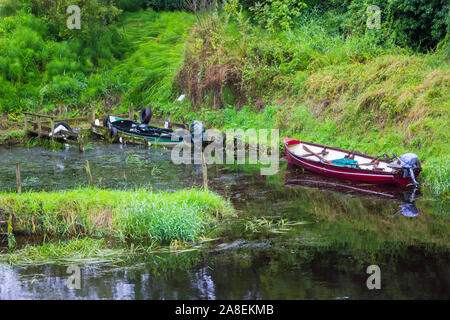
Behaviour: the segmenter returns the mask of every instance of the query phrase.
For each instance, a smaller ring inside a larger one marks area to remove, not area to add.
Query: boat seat
[[[148,125],[146,124],[139,124],[138,123],[137,128],[142,131],[147,129],[148,127]]]
[[[323,149],[320,153],[317,153],[322,156],[325,156],[329,154],[328,150],[327,152],[326,149],[327,148]],[[312,153],[308,153],[301,156],[303,157],[307,157],[314,156],[314,154]]]

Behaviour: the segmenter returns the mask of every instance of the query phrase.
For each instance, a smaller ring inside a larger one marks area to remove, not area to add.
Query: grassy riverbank
[[[265,31],[247,20],[244,14],[230,8],[208,16],[198,24],[186,18],[185,28],[193,27],[189,34],[176,28],[176,19],[180,13],[155,14],[152,10],[124,15],[125,29],[128,37],[139,44],[131,57],[126,59],[122,66],[128,66],[139,57],[148,56],[158,76],[150,76],[137,70],[131,78],[145,85],[122,96],[122,113],[129,103],[138,101],[142,106],[151,105],[155,113],[164,118],[168,110],[175,120],[182,114],[188,120],[205,118],[208,126],[221,129],[280,128],[280,136],[288,136],[375,155],[412,152],[418,154],[424,168],[421,182],[434,193],[447,196],[450,189],[450,156],[449,133],[450,69],[448,43],[444,40],[436,50],[424,54],[383,39],[385,30],[351,34],[345,37],[329,28],[329,17],[311,14],[303,16],[295,28],[275,32]],[[137,24],[156,35],[142,43]],[[165,54],[165,42],[160,40],[170,38],[174,45],[170,50],[170,60]],[[181,102],[173,102],[180,93],[186,93],[188,98]]]
[[[0,220],[11,222],[12,232],[16,234],[39,235],[45,235],[57,237],[75,237],[79,236],[104,237],[125,241],[144,243],[153,241],[159,243],[168,242],[172,240],[191,241],[205,234],[216,221],[223,215],[227,215],[233,212],[232,206],[225,200],[215,193],[192,189],[179,191],[172,193],[161,192],[155,193],[144,189],[126,191],[104,190],[93,188],[66,191],[48,192],[27,192],[22,194],[6,193],[0,194]]]
[[[297,27],[288,30],[262,31],[260,27],[249,23],[244,14],[236,10],[231,9],[208,17],[203,24],[197,24],[187,40],[183,64],[175,79],[181,91],[188,94],[190,101],[185,107],[192,111],[190,118],[203,114],[208,124],[222,128],[280,128],[280,136],[287,136],[375,155],[412,152],[418,154],[424,168],[422,182],[436,194],[448,195],[450,188],[450,123],[449,118],[450,102],[450,67],[448,38],[435,50],[426,54],[419,53],[410,48],[399,46],[389,40],[389,30],[370,30],[345,36],[329,28],[329,17],[314,14],[302,16]]]

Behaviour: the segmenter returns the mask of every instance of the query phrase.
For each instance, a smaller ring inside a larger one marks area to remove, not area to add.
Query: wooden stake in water
[[[202,150],[201,154],[202,166],[203,182],[203,186],[205,190],[208,190],[208,183],[207,172],[207,168],[204,153]]]
[[[93,178],[91,172],[89,162],[90,161],[86,160],[86,166],[85,164],[87,176],[88,177],[88,181],[90,185],[90,186],[94,186]]]
[[[16,163],[16,177],[17,189],[17,193],[20,194],[21,192],[21,180],[20,171],[20,167],[19,163]]]
[[[53,117],[49,119],[51,119],[51,135],[52,149],[54,152],[55,148],[55,128],[54,121]]]
[[[38,116],[38,138],[40,146],[41,144],[41,139],[42,129],[41,122],[41,118],[42,117]]]
[[[25,134],[28,134],[28,120],[27,113],[24,114],[25,125],[24,130],[25,128]]]
[[[129,119],[133,121],[134,119],[134,114],[133,103],[131,103],[129,109]]]
[[[95,109],[93,106],[91,112],[90,116],[90,120],[91,124],[95,124],[96,115],[95,113]]]
[[[78,134],[77,138],[79,150],[79,152],[83,152],[85,151],[84,146],[84,142],[85,134],[81,129],[80,132]]]

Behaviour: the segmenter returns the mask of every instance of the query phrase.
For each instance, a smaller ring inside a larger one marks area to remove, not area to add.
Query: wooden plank
[[[61,119],[54,119],[54,121],[59,122],[63,121],[66,122],[81,121],[88,121],[89,119],[89,117],[88,116],[84,116],[82,117],[69,118]],[[40,121],[44,124],[49,123],[52,121],[50,120],[49,120]]]
[[[74,121],[86,121],[90,120],[91,115],[87,116],[86,116],[70,118],[54,119],[55,122],[62,122],[60,121],[69,122],[67,123]],[[116,117],[125,118],[126,118],[130,115],[128,114],[121,114]],[[50,123],[50,120],[41,120],[41,123]],[[99,117],[99,121],[101,119],[103,119],[107,116],[106,115]],[[95,122],[95,119],[94,120]]]
[[[57,117],[50,115],[46,115],[34,113],[27,112],[23,112],[24,114],[37,117],[41,117],[46,118],[54,119]]]

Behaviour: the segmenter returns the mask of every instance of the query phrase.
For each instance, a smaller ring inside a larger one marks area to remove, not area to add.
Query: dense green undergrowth
[[[217,222],[220,216],[232,213],[232,206],[225,200],[215,193],[193,189],[189,190],[182,190],[172,193],[161,192],[156,193],[146,190],[138,190],[122,191],[97,189],[93,188],[53,192],[27,192],[22,194],[4,193],[0,194],[0,218],[4,221],[9,221],[13,233],[33,235],[43,235],[63,237],[75,237],[79,236],[102,237],[139,243],[155,242],[162,243],[173,240],[192,241],[205,234],[210,228],[212,223]]]

